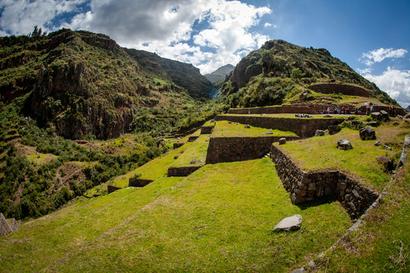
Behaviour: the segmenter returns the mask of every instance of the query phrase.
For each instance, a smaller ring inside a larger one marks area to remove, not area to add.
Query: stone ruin
[[[0,213],[0,236],[4,236],[13,232],[17,231],[20,225],[20,221],[15,220],[14,218],[6,219],[2,213]]]

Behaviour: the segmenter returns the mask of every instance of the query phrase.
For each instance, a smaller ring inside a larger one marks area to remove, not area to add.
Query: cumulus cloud
[[[400,58],[404,57],[407,52],[407,50],[402,48],[398,49],[388,48],[387,49],[383,48],[379,48],[362,54],[360,61],[368,66],[370,66],[374,64],[375,63],[379,63],[388,58]]]
[[[23,0],[19,1],[9,0],[0,0],[0,7],[1,14],[0,23],[0,34],[26,34],[32,31],[35,24],[47,31],[51,31],[61,27],[86,30],[104,33],[110,36],[123,46],[153,51],[164,57],[191,63],[200,68],[202,73],[208,73],[227,63],[235,64],[247,53],[261,46],[269,37],[256,32],[252,28],[258,25],[264,15],[271,13],[271,9],[267,7],[258,7],[238,1],[218,0],[137,0],[35,0]],[[71,11],[65,22],[58,25],[53,25],[53,19]],[[78,6],[85,3],[89,5],[88,11],[75,12]]]
[[[403,107],[410,105],[410,70],[400,70],[389,67],[381,74],[376,75],[368,73],[363,74],[364,77],[373,82],[380,88],[385,91],[393,98],[399,102]]]
[[[78,5],[82,4],[87,0],[72,0],[68,1],[64,0],[40,0],[36,1],[28,0],[2,0],[0,3],[1,16],[0,17],[0,35],[15,34],[27,34],[32,32],[35,25],[40,27],[46,31],[51,31],[55,28],[49,24],[52,19],[62,14],[75,10]]]

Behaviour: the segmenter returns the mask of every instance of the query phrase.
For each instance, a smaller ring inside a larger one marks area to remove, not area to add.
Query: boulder
[[[379,141],[376,141],[374,145],[376,146],[380,146],[383,144]]]
[[[388,112],[384,110],[381,110],[380,113],[382,122],[383,121],[389,121],[390,119]]]
[[[377,127],[381,124],[380,123],[379,121],[370,121],[366,123],[367,126],[376,127]]]
[[[302,216],[297,214],[296,215],[290,216],[283,219],[277,224],[275,226],[273,230],[274,232],[289,231],[299,230],[301,226],[302,222]]]
[[[286,138],[280,138],[279,141],[280,146],[281,145],[286,144]]]
[[[369,127],[362,128],[359,132],[361,140],[375,140],[376,138],[376,134],[374,130],[371,127],[367,126]]]
[[[396,166],[395,162],[391,159],[385,156],[380,156],[378,157],[377,158],[377,162],[383,166],[385,172],[390,173],[394,170]]]
[[[243,127],[247,128],[251,128],[251,126],[247,124]]]
[[[353,149],[352,145],[349,140],[345,139],[342,139],[337,142],[337,148],[341,150],[348,150]]]
[[[8,222],[2,213],[0,213],[0,236],[3,236],[8,234],[12,232],[14,232],[13,231]]]
[[[323,130],[316,130],[315,132],[315,136],[324,136],[325,135],[325,131]]]

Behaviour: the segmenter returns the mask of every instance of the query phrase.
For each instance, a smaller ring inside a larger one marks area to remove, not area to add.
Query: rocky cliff
[[[234,69],[235,68],[233,65],[229,64],[223,66],[218,68],[218,69],[211,73],[203,75],[216,86],[220,85],[221,84],[225,81],[227,76],[229,76]]]

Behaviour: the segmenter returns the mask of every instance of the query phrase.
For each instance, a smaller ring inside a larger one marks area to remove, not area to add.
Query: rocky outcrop
[[[13,218],[8,219],[7,220],[1,212],[0,214],[0,236],[4,236],[13,232],[17,231],[21,223]]]
[[[378,193],[365,186],[361,183],[349,175],[337,170],[304,171],[297,166],[279,147],[272,145],[271,154],[272,159],[276,165],[277,172],[285,188],[290,194],[292,203],[296,204],[300,204],[308,202],[335,200],[339,201],[353,219],[355,219],[362,215],[378,197]]]

